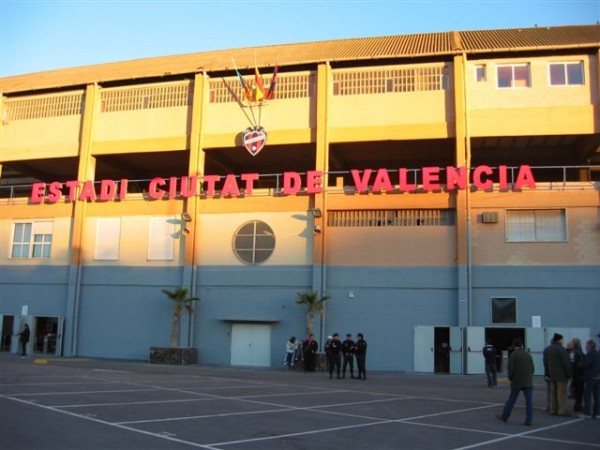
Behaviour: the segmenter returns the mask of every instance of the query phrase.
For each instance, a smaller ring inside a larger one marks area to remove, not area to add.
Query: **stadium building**
[[[286,340],[293,335],[304,338],[306,309],[294,302],[299,292],[332,297],[314,327],[319,343],[330,333],[362,332],[369,344],[368,370],[478,373],[483,371],[482,345],[487,337],[505,351],[514,337],[521,336],[536,359],[537,373],[541,372],[541,352],[554,332],[584,339],[600,331],[600,25],[432,33],[267,46],[160,57],[65,69],[3,78],[0,159],[0,307],[3,351],[17,352],[17,333],[26,322],[32,329],[30,353],[145,360],[151,347],[169,344],[172,306],[161,291],[182,286],[201,299],[193,316],[184,316],[180,345],[198,348],[201,364],[274,367],[282,365]]]

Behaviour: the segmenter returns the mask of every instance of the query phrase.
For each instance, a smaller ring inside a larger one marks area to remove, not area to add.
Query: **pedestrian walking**
[[[504,422],[508,421],[515,403],[517,399],[519,392],[523,392],[526,406],[526,415],[524,425],[528,426],[532,426],[533,420],[533,405],[532,401],[533,381],[534,366],[533,359],[529,353],[523,347],[523,342],[521,338],[515,338],[513,342],[514,351],[509,355],[507,372],[510,383],[511,393],[504,406],[502,414],[496,414],[496,418]]]

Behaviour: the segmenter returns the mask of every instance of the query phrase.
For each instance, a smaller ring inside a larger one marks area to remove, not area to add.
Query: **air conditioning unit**
[[[482,223],[498,223],[498,213],[496,212],[486,212],[482,213]]]

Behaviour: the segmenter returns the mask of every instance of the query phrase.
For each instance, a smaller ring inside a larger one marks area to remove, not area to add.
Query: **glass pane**
[[[566,83],[564,67],[564,64],[550,64],[550,84],[554,86],[557,85],[565,85]]]
[[[34,244],[33,246],[33,250],[32,257],[35,258],[41,258],[42,254],[42,246],[40,245]]]
[[[531,241],[535,241],[535,220],[533,211],[527,210],[521,211],[507,211],[506,222],[506,229],[507,241],[516,242]]]
[[[238,233],[238,235],[253,235],[254,233],[254,223],[252,222],[253,223],[249,223],[241,227]]]
[[[256,241],[256,248],[259,249],[267,249],[271,250],[273,249],[275,244],[275,240],[273,236],[257,236]]]
[[[266,223],[262,222],[256,222],[256,231],[257,235],[262,234],[272,235],[274,233],[271,229]]]
[[[517,319],[516,312],[516,298],[492,298],[492,323],[516,323]]]
[[[14,229],[13,242],[22,242],[23,238],[24,224],[15,224]]]
[[[45,258],[50,258],[51,254],[51,245],[44,245],[42,248],[42,257]]]
[[[541,241],[566,241],[566,227],[564,211],[560,210],[540,210],[535,212],[536,236],[536,240]]]
[[[251,236],[241,236],[237,235],[235,239],[235,249],[253,249],[254,243],[254,238]]]
[[[481,65],[480,66],[476,66],[476,81],[480,82],[485,81],[486,81],[486,73],[485,66]]]
[[[497,69],[498,87],[511,87],[512,83],[512,67],[498,67]]]
[[[255,263],[259,263],[263,262],[268,259],[272,252],[271,250],[257,250],[255,253]]]
[[[568,85],[584,85],[583,72],[583,63],[578,63],[567,64],[567,69]]]
[[[11,256],[13,258],[21,258],[22,256],[23,245],[13,245]]]
[[[519,87],[527,87],[530,85],[529,78],[529,64],[524,66],[514,66],[514,86]]]
[[[251,264],[253,263],[253,252],[249,250],[245,250],[243,251],[237,251],[237,254],[240,259],[245,262]]]

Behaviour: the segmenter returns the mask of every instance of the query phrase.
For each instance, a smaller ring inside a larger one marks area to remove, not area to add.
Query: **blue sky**
[[[464,30],[587,24],[593,24],[600,20],[600,0],[463,0],[392,0],[352,1],[320,0],[288,1],[282,0],[260,1],[238,0],[175,0],[167,1],[130,0],[122,1],[102,0],[86,1],[0,0],[0,76],[18,75],[68,67],[222,49],[335,39]]]

